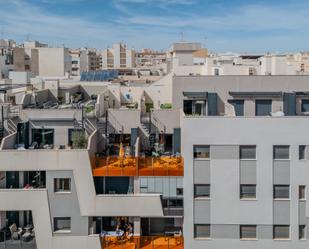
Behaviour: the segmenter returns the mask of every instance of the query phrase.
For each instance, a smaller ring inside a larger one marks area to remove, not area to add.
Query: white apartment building
[[[135,67],[135,51],[131,49],[128,49],[125,44],[120,43],[116,43],[110,48],[105,49],[102,53],[102,69],[131,69]]]
[[[71,57],[68,49],[66,48],[49,48],[41,47],[43,48],[38,48],[39,54],[38,58],[39,70],[39,76],[44,77],[63,77],[67,76],[71,74],[72,66]]]

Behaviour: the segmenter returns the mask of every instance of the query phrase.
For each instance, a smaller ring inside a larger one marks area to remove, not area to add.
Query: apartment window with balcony
[[[309,99],[302,99],[301,102],[301,112],[305,113],[309,113]]]
[[[240,199],[255,199],[256,197],[256,185],[252,184],[248,184],[246,185],[242,184],[241,186],[240,184]]]
[[[286,240],[290,239],[290,226],[288,225],[274,225],[273,228],[273,239],[278,240]]]
[[[305,195],[306,191],[306,186],[302,185],[300,185],[299,188],[299,200],[305,200],[306,199]]]
[[[198,238],[209,239],[211,234],[211,229],[209,224],[195,224],[194,227],[194,238]]]
[[[299,240],[306,240],[306,226],[304,225],[299,225]]]
[[[273,192],[274,199],[289,199],[290,197],[290,186],[288,185],[274,185]]]
[[[271,114],[272,110],[272,100],[256,100],[255,103],[255,115],[258,116],[269,116]]]
[[[55,217],[54,220],[54,232],[58,232],[60,233],[62,232],[67,233],[71,232],[71,218],[69,217]]]
[[[300,145],[299,148],[299,160],[306,160],[306,146],[304,145]]]
[[[256,229],[257,231],[257,226],[255,225],[240,225],[240,239],[245,240],[255,240],[257,238],[257,234]]]
[[[208,184],[195,184],[194,187],[194,198],[210,198],[210,185]]]
[[[289,152],[290,148],[289,146],[283,145],[277,145],[279,146],[274,146],[273,149],[273,159],[276,160],[289,160],[290,158]]]
[[[241,160],[255,160],[256,158],[256,146],[254,145],[242,145],[239,147],[240,151],[240,155],[239,155]]]
[[[71,179],[69,178],[55,178],[54,181],[54,192],[58,193],[65,192],[70,192],[71,190]]]
[[[193,151],[194,153],[194,159],[209,159],[210,157],[210,146],[208,145],[194,145]]]

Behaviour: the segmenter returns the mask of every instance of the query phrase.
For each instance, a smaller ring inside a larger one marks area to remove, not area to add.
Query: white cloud
[[[105,18],[92,20],[85,16],[69,13],[65,15],[56,14],[27,0],[0,0],[0,3],[4,3],[0,9],[0,29],[4,29],[6,34],[24,40],[28,34],[33,38],[59,45],[63,43],[70,46],[95,46],[102,48],[114,42],[123,41],[136,48],[146,47],[167,48],[169,43],[179,39],[179,32],[184,30],[186,39],[201,41],[207,36],[210,45],[213,49],[230,50],[234,48],[247,49],[281,50],[293,47],[305,49],[307,45],[305,41],[309,36],[308,32],[309,20],[307,12],[309,3],[304,3],[300,5],[271,6],[251,4],[235,8],[227,14],[224,9],[208,15],[190,11],[189,4],[195,4],[198,0],[112,0],[115,8],[109,18]],[[148,12],[136,11],[132,3],[142,3]],[[159,9],[164,5],[169,12],[150,11],[151,7],[160,4]],[[179,3],[183,8],[178,9],[171,6]],[[40,0],[54,3],[60,0]],[[82,1],[87,0],[62,0],[67,2]]]

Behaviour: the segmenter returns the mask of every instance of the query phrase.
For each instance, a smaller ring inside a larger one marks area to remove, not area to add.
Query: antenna
[[[4,39],[4,27],[1,27],[1,31],[0,36],[1,39]]]
[[[29,43],[30,39],[30,34],[28,33],[26,37],[26,41],[28,41]]]
[[[181,38],[181,42],[185,41],[184,40],[184,32],[182,30],[180,33]]]
[[[204,38],[204,48],[206,48],[207,42],[208,37],[206,35]]]

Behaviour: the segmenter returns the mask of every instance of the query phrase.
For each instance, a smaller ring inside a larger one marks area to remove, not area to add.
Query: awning
[[[309,94],[309,92],[305,91],[299,91],[301,92],[296,92],[296,95],[299,96],[308,96]]]
[[[250,91],[238,92],[230,91],[229,94],[230,96],[237,97],[271,97],[269,98],[276,97],[281,97],[283,96],[283,92],[279,91],[280,92],[262,92],[256,91],[248,92]]]
[[[204,99],[206,99],[208,94],[208,92],[183,92],[183,96],[187,97],[188,98]]]

